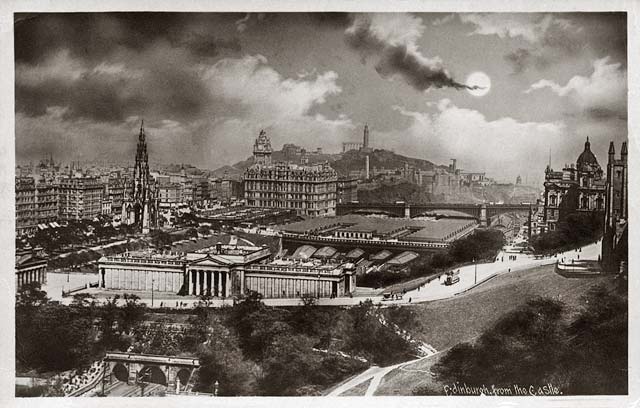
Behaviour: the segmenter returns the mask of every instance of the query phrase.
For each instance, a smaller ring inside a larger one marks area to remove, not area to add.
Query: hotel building
[[[330,167],[327,163],[305,166],[287,163],[272,163],[271,158],[272,151],[270,141],[265,132],[261,131],[254,145],[254,164],[245,171],[243,179],[245,200],[248,207],[255,207],[296,210],[299,215],[314,216],[334,215],[336,206],[338,177],[336,171]]]

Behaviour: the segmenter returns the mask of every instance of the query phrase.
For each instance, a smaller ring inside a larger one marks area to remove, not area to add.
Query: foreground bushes
[[[549,383],[558,388],[565,395],[612,394],[626,394],[628,385],[628,356],[627,352],[628,326],[627,299],[625,295],[609,291],[602,285],[590,290],[584,297],[584,305],[577,317],[570,319],[571,315],[563,303],[549,298],[538,298],[505,315],[492,327],[484,332],[475,343],[463,343],[453,347],[432,369],[441,385],[451,385],[457,382],[472,387],[492,386],[509,388],[516,384],[527,387],[531,385],[536,389]],[[415,390],[418,395],[432,394],[434,390],[424,389]]]
[[[211,392],[214,382],[219,382],[219,395],[314,395],[349,376],[361,371],[371,364],[383,366],[410,359],[416,354],[415,346],[398,334],[396,328],[413,324],[410,316],[402,311],[395,311],[383,318],[381,309],[368,301],[350,309],[318,307],[312,298],[306,298],[304,307],[276,308],[265,306],[259,294],[253,293],[235,306],[218,309],[199,307],[190,311],[188,321],[166,314],[152,321],[159,313],[150,314],[135,296],[125,295],[124,303],[115,298],[105,304],[99,304],[89,295],[76,296],[71,307],[51,302],[36,284],[24,286],[16,297],[16,371],[57,372],[86,367],[103,356],[105,351],[115,350],[164,355],[199,355],[201,367],[193,382],[195,391]]]
[[[531,243],[536,253],[553,253],[577,248],[593,242],[599,239],[602,235],[603,221],[602,217],[595,214],[570,214],[563,220],[557,224],[557,230],[547,232],[532,237]]]

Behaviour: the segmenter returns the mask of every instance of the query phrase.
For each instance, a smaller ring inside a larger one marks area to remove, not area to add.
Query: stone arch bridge
[[[130,384],[135,384],[138,378],[144,377],[146,382],[165,385],[170,389],[176,389],[178,383],[182,390],[190,381],[196,369],[200,366],[198,358],[192,357],[174,357],[144,354],[139,354],[115,352],[108,352],[104,358],[105,366],[105,373],[103,380],[106,384],[110,384],[117,380]]]
[[[437,210],[453,210],[473,216],[484,226],[488,226],[493,218],[502,214],[510,212],[525,213],[536,210],[537,204],[524,203],[518,204],[490,204],[484,203],[480,204],[472,203],[437,203],[411,204],[403,202],[389,203],[363,203],[351,202],[353,203],[338,204],[336,210],[336,215],[358,214],[375,213],[398,217],[410,218],[417,217],[426,213]]]

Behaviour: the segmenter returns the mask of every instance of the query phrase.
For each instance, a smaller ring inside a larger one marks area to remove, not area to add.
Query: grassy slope
[[[472,340],[493,324],[504,314],[533,298],[539,296],[551,296],[564,302],[572,313],[576,312],[581,302],[580,298],[589,288],[606,280],[606,278],[568,279],[555,274],[551,265],[500,276],[463,295],[450,299],[414,306],[423,327],[413,333],[418,338],[430,344],[438,350],[445,350],[461,342]],[[408,370],[428,370],[443,353],[430,358],[392,371],[382,381],[375,395],[412,395],[412,391],[416,386],[427,385],[438,390],[442,390],[428,373]]]

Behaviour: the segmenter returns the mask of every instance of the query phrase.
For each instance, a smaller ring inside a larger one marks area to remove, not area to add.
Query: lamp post
[[[477,282],[477,262],[475,258],[473,259],[474,263],[474,286]]]
[[[152,276],[152,280],[151,297],[151,306],[153,309],[154,305],[154,279]]]
[[[320,273],[318,273],[317,276],[317,282],[316,289],[318,301],[320,298]]]

